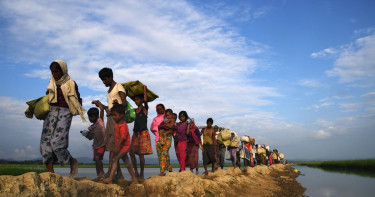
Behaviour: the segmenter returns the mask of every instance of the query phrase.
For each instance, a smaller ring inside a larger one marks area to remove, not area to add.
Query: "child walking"
[[[130,137],[129,133],[128,126],[126,123],[124,118],[125,114],[125,107],[124,105],[115,103],[111,109],[112,118],[114,119],[115,123],[115,130],[114,134],[115,142],[115,147],[113,150],[114,155],[113,158],[111,167],[109,169],[109,174],[108,178],[102,180],[106,183],[112,183],[112,180],[114,175],[116,171],[119,167],[119,160],[122,159],[127,167],[128,171],[131,176],[131,181],[134,183],[138,183],[128,157],[127,154],[130,150]]]
[[[208,175],[207,166],[207,165],[211,163],[212,165],[212,172],[216,171],[215,170],[215,165],[216,159],[215,155],[216,137],[216,130],[212,127],[213,123],[213,119],[212,118],[208,118],[206,122],[207,123],[207,127],[203,129],[202,128],[201,134],[203,134],[203,147],[202,151],[204,168],[205,170],[205,174]]]
[[[101,107],[106,110],[107,114],[106,133],[106,150],[110,152],[109,157],[109,169],[111,168],[112,162],[114,158],[115,152],[114,154],[115,143],[114,132],[115,126],[115,122],[112,117],[111,110],[114,104],[127,104],[126,98],[126,94],[125,90],[121,84],[115,82],[113,78],[113,73],[112,69],[108,68],[104,68],[99,71],[99,76],[105,86],[109,88],[107,92],[107,100],[108,106],[103,105],[100,101],[96,100],[92,101],[92,103],[99,107]],[[118,168],[116,177],[119,179],[124,179],[120,168]],[[109,172],[108,171],[105,175],[106,178],[108,176]]]
[[[100,108],[100,117],[99,114],[99,110],[96,108],[90,108],[87,113],[89,118],[89,122],[93,123],[88,129],[92,137],[90,140],[93,139],[94,159],[96,167],[97,176],[96,181],[104,176],[103,166],[102,162],[105,150],[105,143],[106,145],[105,136],[105,129],[103,119],[104,114],[104,110],[102,106]]]
[[[145,160],[144,155],[153,154],[151,143],[151,139],[148,131],[147,124],[148,107],[147,98],[147,88],[148,87],[144,86],[144,95],[137,95],[134,99],[137,106],[135,110],[136,116],[134,123],[133,134],[131,142],[131,149],[130,154],[135,173],[136,176],[144,180],[144,170]],[[140,165],[140,175],[138,172],[136,159],[135,154],[139,155]]]
[[[190,132],[190,121],[188,124],[187,121],[189,118],[186,112],[187,111],[182,111],[179,113],[179,117],[180,121],[181,122],[177,123],[177,138],[176,136],[177,142],[177,150],[178,152],[177,157],[180,164],[180,170],[178,171],[185,171],[186,150],[187,146],[187,136]]]
[[[80,115],[83,122],[87,122],[84,117],[85,110],[82,106],[82,100],[79,93],[77,84],[72,80],[68,74],[67,64],[62,60],[55,60],[50,64],[51,76],[47,89],[48,100],[50,104],[50,110],[44,120],[40,143],[40,152],[42,156],[43,162],[49,172],[54,172],[53,164],[58,164],[63,165],[70,164],[71,170],[69,176],[74,176],[78,171],[78,163],[76,159],[72,157],[68,149],[69,141],[68,143],[69,136],[69,132],[73,116]]]

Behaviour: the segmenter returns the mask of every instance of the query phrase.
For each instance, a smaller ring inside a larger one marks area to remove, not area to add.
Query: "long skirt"
[[[180,164],[180,172],[183,171],[185,171],[185,167],[186,153],[187,146],[187,142],[186,140],[184,141],[178,141],[177,145],[178,155],[177,153],[177,158]]]
[[[199,148],[199,144],[198,146],[195,142],[189,142],[187,145],[187,149],[186,166],[188,166],[192,169],[200,167],[198,165],[199,156],[198,152]]]
[[[51,162],[54,164],[58,164],[63,165],[69,164],[72,157],[70,153],[67,149],[69,145],[69,132],[73,116],[68,108],[64,108],[55,106],[51,106],[49,112],[44,121],[43,126],[40,143],[40,152],[42,156],[43,162],[44,164]]]
[[[106,131],[106,147],[107,151],[113,151],[116,147],[115,142],[115,138],[114,133],[115,123],[114,119],[113,119],[111,114],[109,114],[108,116],[107,114],[107,119],[106,128],[105,133]]]
[[[136,154],[141,155],[146,155],[151,154],[153,153],[152,149],[151,140],[148,130],[143,130],[145,131],[138,132],[134,132],[132,137],[131,144],[131,151]]]
[[[163,173],[166,171],[168,171],[170,166],[170,161],[169,150],[171,146],[172,139],[171,135],[166,138],[165,143],[160,143],[160,141],[156,143],[157,149],[157,154],[159,162],[160,168],[160,172]]]
[[[216,160],[217,158],[216,164],[217,168],[219,165],[222,169],[224,167],[225,161],[225,156],[226,148],[225,146],[221,147],[219,146],[221,145],[217,145],[217,155]]]
[[[237,157],[237,148],[233,148],[229,149],[230,158],[233,166],[234,167],[238,166]]]

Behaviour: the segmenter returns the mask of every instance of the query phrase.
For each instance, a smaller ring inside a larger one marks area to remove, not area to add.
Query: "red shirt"
[[[126,152],[126,153],[130,151],[130,137],[128,127],[128,126],[125,121],[123,124],[115,124],[115,134],[114,132],[115,140],[115,145],[118,146],[120,142],[121,138],[122,139],[126,140],[121,144],[120,145],[120,150],[118,150],[122,152]]]

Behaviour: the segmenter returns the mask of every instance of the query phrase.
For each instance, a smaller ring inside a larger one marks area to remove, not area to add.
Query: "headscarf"
[[[55,81],[55,80],[52,74],[51,78],[49,83],[47,87],[49,100],[50,103],[57,103],[57,85],[59,85],[63,93],[64,98],[69,107],[70,112],[74,115],[80,115],[83,122],[86,122],[84,115],[86,111],[79,102],[75,87],[75,83],[70,77],[68,74],[68,70],[67,65],[64,60],[55,60],[54,62],[58,63],[61,69],[62,69],[63,75],[58,81]]]
[[[155,140],[156,142],[159,141],[159,132],[158,128],[161,122],[163,122],[165,114],[165,112],[162,114],[158,114],[157,112],[157,116],[153,119],[151,126],[151,131],[155,136]],[[162,104],[160,103],[156,105],[156,113],[157,111],[157,107],[160,105],[164,107],[165,110],[165,106]]]
[[[56,60],[52,62],[54,62],[58,63],[63,73],[63,76],[57,81],[56,82],[52,74],[51,75],[50,81],[48,86],[47,87],[48,92],[49,90],[49,95],[48,93],[50,103],[56,103],[57,101],[57,85],[61,86],[62,85],[66,83],[69,79],[71,79],[68,73],[68,70],[66,62],[62,60]],[[75,87],[74,88],[75,90]]]

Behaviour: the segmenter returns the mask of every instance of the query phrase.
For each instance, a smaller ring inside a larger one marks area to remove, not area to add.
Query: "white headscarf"
[[[58,63],[63,72],[63,76],[57,81],[56,82],[52,74],[51,77],[48,87],[47,85],[49,100],[50,103],[57,103],[57,85],[59,85],[60,86],[64,96],[65,100],[68,105],[70,110],[73,115],[78,115],[79,113],[81,117],[83,122],[87,122],[86,121],[84,117],[84,114],[86,110],[82,107],[78,100],[78,96],[76,93],[75,87],[75,83],[70,77],[68,74],[68,70],[67,65],[64,60],[55,60],[54,62]]]

